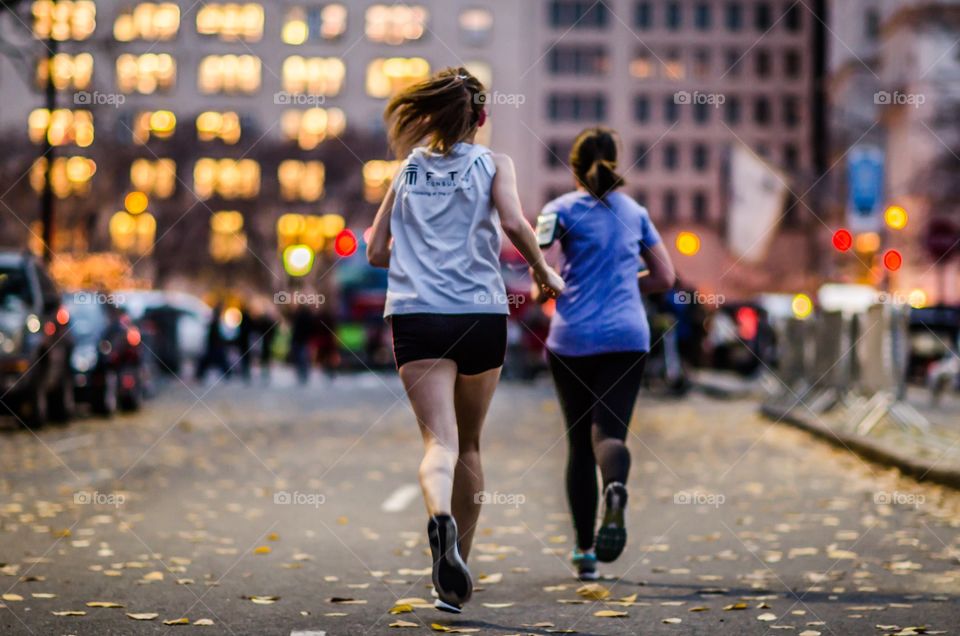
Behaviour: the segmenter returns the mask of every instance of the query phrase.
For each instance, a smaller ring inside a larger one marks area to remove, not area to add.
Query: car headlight
[[[71,366],[77,371],[83,373],[88,371],[96,365],[98,354],[95,346],[91,344],[84,344],[76,347],[71,354]]]

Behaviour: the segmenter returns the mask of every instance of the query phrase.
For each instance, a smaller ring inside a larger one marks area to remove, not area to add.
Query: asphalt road
[[[644,396],[633,422],[628,549],[618,562],[602,568],[601,589],[579,591],[566,560],[573,539],[562,491],[564,448],[560,418],[549,383],[501,385],[492,410],[483,447],[488,496],[471,561],[478,591],[462,617],[452,617],[407,599],[430,600],[426,520],[415,479],[421,443],[396,376],[367,374],[299,388],[283,373],[271,388],[237,383],[171,386],[139,415],[81,421],[32,433],[7,424],[0,441],[0,633],[101,635],[171,633],[283,635],[325,633],[330,636],[468,630],[483,634],[546,634],[569,629],[581,634],[865,634],[957,632],[960,625],[958,543],[960,499],[955,492],[909,482],[789,428],[757,418],[754,403],[713,401],[700,395],[673,402]],[[412,606],[412,612],[388,613],[400,600]],[[164,625],[184,617],[191,625]]]

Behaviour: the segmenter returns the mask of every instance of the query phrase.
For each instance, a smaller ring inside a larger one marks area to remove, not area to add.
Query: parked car
[[[175,375],[183,373],[185,363],[196,365],[204,353],[207,330],[212,312],[211,308],[199,298],[184,292],[149,290],[129,290],[116,292],[117,300],[135,323],[139,325],[148,337],[151,355],[159,372]]]
[[[75,343],[70,359],[77,401],[90,404],[95,412],[109,416],[119,409],[133,411],[141,407],[147,388],[148,379],[141,332],[126,313],[116,306],[102,300],[106,296],[87,292],[64,295],[64,303],[70,312]]]
[[[72,416],[74,408],[74,394],[69,362],[73,346],[69,325],[69,312],[62,306],[60,293],[42,263],[30,254],[14,252],[0,252],[0,414],[12,413],[24,424],[32,428],[44,425],[48,420],[65,421]]]

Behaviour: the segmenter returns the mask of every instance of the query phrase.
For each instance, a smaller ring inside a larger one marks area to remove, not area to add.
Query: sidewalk
[[[761,413],[772,420],[791,424],[809,432],[837,446],[857,454],[866,459],[896,468],[901,472],[920,481],[929,481],[960,489],[960,398],[956,394],[945,395],[938,405],[934,406],[930,403],[929,393],[923,388],[916,387],[909,389],[906,404],[930,424],[923,430],[902,426],[890,415],[884,416],[874,428],[867,433],[855,431],[856,421],[854,410],[841,404],[827,411],[816,412],[811,398],[805,398],[803,403],[798,403],[797,398],[789,393],[777,400],[761,398]]]

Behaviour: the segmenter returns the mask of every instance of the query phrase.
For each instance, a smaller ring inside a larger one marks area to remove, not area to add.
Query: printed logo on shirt
[[[414,164],[409,164],[404,170],[405,183],[408,185],[416,185],[418,177],[418,167]]]
[[[425,175],[426,181],[426,185],[436,187],[452,187],[456,185],[458,172],[456,171],[450,171],[444,174],[443,176],[431,171],[426,171]]]

